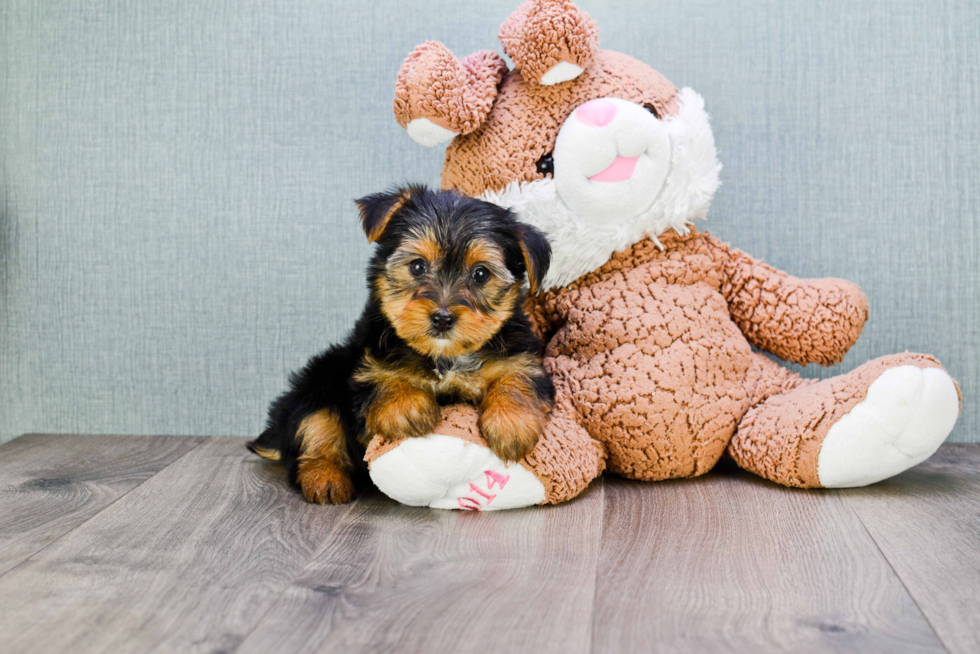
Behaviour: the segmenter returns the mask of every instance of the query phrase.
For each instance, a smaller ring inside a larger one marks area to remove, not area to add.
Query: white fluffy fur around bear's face
[[[640,106],[620,99],[603,99],[615,105],[615,117],[579,118],[574,111],[562,127],[554,148],[555,177],[520,183],[512,183],[503,189],[482,193],[482,198],[513,210],[523,222],[536,226],[548,235],[554,252],[551,267],[542,287],[546,289],[561,287],[602,266],[614,254],[648,237],[655,239],[671,228],[683,236],[695,221],[705,217],[719,183],[720,168],[709,122],[702,97],[687,87],[679,92],[679,115],[659,120]]]

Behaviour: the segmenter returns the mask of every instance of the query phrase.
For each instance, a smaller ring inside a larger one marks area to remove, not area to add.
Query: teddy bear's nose
[[[616,114],[616,108],[613,103],[602,99],[596,99],[585,103],[578,108],[575,113],[579,120],[587,125],[597,127],[605,126],[613,120]]]

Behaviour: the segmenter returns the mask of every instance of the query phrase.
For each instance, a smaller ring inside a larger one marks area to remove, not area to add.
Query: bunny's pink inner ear
[[[457,135],[472,132],[483,124],[492,107],[500,80],[508,69],[502,57],[491,51],[479,51],[460,60],[445,46],[437,42],[428,41],[418,47],[407,57],[398,74],[394,111],[396,118],[414,140],[425,146],[433,146],[451,139]]]
[[[592,18],[585,12],[567,0],[526,0],[523,5],[513,12],[503,24],[498,35],[507,55],[511,57],[525,81],[553,85],[576,78],[591,64],[598,49],[598,29]]]

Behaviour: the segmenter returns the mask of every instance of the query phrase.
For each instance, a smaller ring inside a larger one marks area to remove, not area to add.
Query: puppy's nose
[[[440,309],[432,314],[430,319],[433,327],[439,332],[445,332],[452,328],[455,322],[454,316],[448,311],[444,309]]]
[[[578,108],[575,113],[579,120],[590,126],[601,127],[607,125],[615,118],[616,112],[616,108],[614,104],[606,100],[600,99],[596,99],[585,103]]]

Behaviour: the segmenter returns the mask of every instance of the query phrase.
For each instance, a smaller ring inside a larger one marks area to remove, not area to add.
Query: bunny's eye
[[[644,107],[647,111],[651,113],[655,118],[660,119],[660,116],[656,108],[651,104],[645,104]]]
[[[547,176],[553,176],[554,172],[554,162],[553,153],[549,152],[540,158],[537,163],[536,166],[538,173]]]

